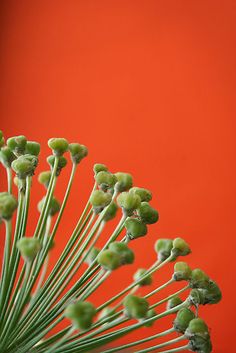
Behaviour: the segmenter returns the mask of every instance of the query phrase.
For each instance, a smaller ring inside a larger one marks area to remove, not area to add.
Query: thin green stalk
[[[161,286],[157,288],[151,292],[145,295],[144,298],[148,299],[151,296],[157,293],[168,286],[174,282],[176,281],[173,279],[171,279],[165,283]]]
[[[12,172],[11,167],[8,167],[6,168],[7,172],[7,176],[8,192],[11,193],[12,193]]]
[[[6,230],[5,239],[4,254],[2,268],[1,279],[0,284],[1,282],[1,303],[0,308],[4,302],[6,298],[7,284],[7,280],[9,273],[9,264],[10,258],[11,244],[11,240],[12,224],[11,220],[7,220],[6,222],[5,220],[5,228]]]
[[[171,295],[170,295],[156,303],[150,306],[150,309],[152,309],[166,302],[176,296],[177,296],[185,291],[191,287],[188,285],[184,287],[178,291]]]
[[[150,347],[145,349],[139,350],[135,353],[147,353],[157,349],[159,349],[169,345],[177,343],[181,341],[186,340],[185,336],[183,335],[181,336],[180,336],[174,339],[168,341],[161,344]]]
[[[67,339],[69,337],[73,334],[74,330],[75,330],[74,327],[70,327],[72,328],[59,340],[53,345],[48,349],[47,353],[53,353],[57,347],[58,347],[64,343]]]

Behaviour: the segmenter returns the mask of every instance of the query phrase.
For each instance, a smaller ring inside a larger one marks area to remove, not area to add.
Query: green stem
[[[180,336],[174,339],[168,341],[161,344],[150,347],[145,349],[139,350],[135,353],[147,353],[157,349],[159,349],[169,345],[177,343],[186,339],[184,335]]]
[[[11,193],[12,193],[12,171],[10,167],[6,168],[7,170],[7,176],[8,192]]]

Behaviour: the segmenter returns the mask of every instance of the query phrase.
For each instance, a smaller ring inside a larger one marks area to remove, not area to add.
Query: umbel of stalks
[[[144,353],[151,351],[166,352],[175,352],[187,350],[202,353],[212,352],[212,345],[208,326],[199,316],[201,308],[205,305],[218,303],[221,299],[221,291],[216,282],[197,266],[191,268],[183,259],[192,252],[189,245],[182,237],[168,238],[154,235],[158,232],[159,213],[153,204],[151,191],[143,187],[135,186],[131,173],[110,171],[106,165],[98,163],[93,166],[94,184],[83,207],[79,194],[80,186],[73,182],[82,161],[88,154],[87,147],[77,142],[69,142],[64,138],[51,138],[48,142],[47,170],[40,170],[40,144],[35,141],[30,141],[23,135],[5,138],[0,130],[0,161],[7,174],[6,190],[0,190],[0,217],[1,235],[5,241],[1,266],[0,285],[0,353],[57,353],[102,352],[108,353],[126,351]],[[145,259],[145,265],[153,256],[147,252],[146,237],[151,237],[151,232],[154,237],[156,260],[143,268],[142,262],[135,260],[134,242],[140,242],[141,258]],[[31,192],[32,188],[39,187],[44,196],[38,202],[37,222],[31,222],[33,213]],[[57,192],[60,176],[68,170],[68,180],[63,197],[58,200]],[[161,273],[167,265],[174,270],[167,282],[160,283]],[[71,193],[76,193],[74,204],[74,212],[65,212]],[[148,329],[141,330],[138,339],[132,341],[127,335],[143,327]],[[170,318],[164,331],[160,331],[158,321],[166,317]],[[121,346],[117,340],[127,336],[127,343]],[[67,218],[68,231],[60,225]],[[80,208],[84,209],[78,218],[78,212]],[[63,238],[64,247],[58,247]],[[160,271],[156,282],[156,271]],[[169,287],[167,296],[165,287]]]

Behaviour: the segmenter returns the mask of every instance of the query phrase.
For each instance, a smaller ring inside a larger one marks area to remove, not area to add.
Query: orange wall
[[[192,245],[193,253],[189,258],[190,265],[196,264],[206,270],[221,286],[224,298],[220,306],[207,308],[204,315],[207,319],[212,330],[215,353],[230,353],[233,339],[235,318],[232,312],[233,262],[235,254],[235,72],[236,1],[178,1],[133,0],[118,1],[92,0],[45,1],[9,0],[1,2],[1,92],[0,97],[1,127],[7,136],[24,133],[29,139],[36,139],[45,144],[42,155],[47,154],[46,140],[53,136],[65,136],[71,141],[79,141],[89,146],[90,156],[82,165],[73,190],[72,201],[59,235],[58,248],[64,244],[67,230],[72,228],[75,218],[89,192],[92,181],[91,167],[95,161],[107,163],[113,171],[121,170],[133,173],[136,183],[150,188],[154,194],[153,202],[160,212],[160,222],[152,228],[148,237],[139,241],[133,246],[137,251],[137,264],[147,266],[154,257],[152,250],[153,243],[157,237],[182,235]],[[35,191],[33,205],[44,190],[40,188]],[[28,232],[32,231],[36,213],[31,211],[32,224],[28,228]],[[64,187],[59,187],[58,193],[61,197]],[[68,173],[64,172],[62,178],[64,182]],[[0,179],[5,178],[1,169]],[[128,268],[125,275],[131,276]],[[113,287],[119,287],[116,280]]]

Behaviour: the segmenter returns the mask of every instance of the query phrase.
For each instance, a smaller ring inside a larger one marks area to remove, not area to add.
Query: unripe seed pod
[[[98,317],[99,322],[100,321],[106,319],[106,322],[112,322],[115,318],[112,317],[116,312],[114,308],[110,307],[105,307],[100,313]]]
[[[125,243],[123,243],[116,241],[118,242],[112,242],[109,246],[109,251],[110,249],[113,253],[114,252],[119,255],[120,259],[120,264],[124,265],[125,264],[132,264],[134,261],[135,255],[134,257],[134,252],[130,249],[128,247]]]
[[[204,304],[215,304],[219,302],[222,298],[222,294],[220,289],[217,284],[217,283],[211,280],[210,280],[206,289],[203,289],[201,290],[204,295],[204,300],[205,298]]]
[[[49,214],[50,216],[54,216],[55,215],[59,212],[60,208],[60,204],[58,200],[56,198],[52,198],[50,203]],[[45,197],[43,197],[43,198],[38,204],[38,208],[39,212],[43,212],[42,211],[45,201]]]
[[[133,180],[131,174],[120,172],[116,172],[115,175],[117,179],[117,183],[116,183],[115,187],[118,192],[121,192],[129,190],[133,185]]]
[[[40,250],[41,249],[41,245],[39,240],[40,239],[31,237],[32,238],[27,237],[23,237],[17,241],[17,248],[18,248],[21,254],[25,261],[29,262],[33,261],[36,256]]]
[[[77,301],[79,302],[69,304],[65,310],[65,317],[66,317],[71,320],[76,329],[82,330],[86,330],[88,329],[92,326],[94,315],[95,317],[96,311],[94,307],[90,302],[84,301]]]
[[[154,318],[157,314],[155,310],[153,309],[152,309],[148,310],[145,320],[146,318],[146,320],[149,319],[153,317],[153,321],[152,319],[151,321],[146,323],[144,321],[144,326],[146,327],[150,327],[154,324],[155,320],[155,318]]]
[[[7,192],[1,192],[0,195],[0,219],[9,220],[12,218],[13,214],[17,207],[18,203],[14,196],[11,194]]]
[[[56,172],[56,176],[59,176],[62,169],[67,165],[67,161],[65,157],[63,156],[59,156],[58,164]],[[47,161],[51,168],[52,169],[53,169],[55,161],[55,156],[53,155],[51,155],[47,157]]]
[[[156,251],[158,255],[158,259],[161,261],[163,261],[170,257],[172,248],[173,248],[173,241],[170,239],[158,239],[155,244],[155,251]]]
[[[205,300],[204,295],[201,289],[195,289],[191,290],[191,291],[189,295],[189,299],[190,301],[194,306],[203,305],[205,304]]]
[[[155,209],[150,206],[148,202],[142,202],[140,206],[137,211],[138,215],[143,223],[150,224],[152,224],[157,222],[159,218],[159,214],[158,213]]]
[[[173,242],[172,254],[175,256],[183,256],[187,255],[192,252],[191,251],[189,245],[181,238],[175,238]]]
[[[191,339],[196,335],[204,338],[207,339],[209,338],[209,332],[208,327],[204,321],[205,320],[203,320],[199,318],[193,318],[189,323],[188,327],[185,332],[185,334],[186,338]]]
[[[48,140],[48,145],[52,150],[54,155],[57,156],[61,156],[67,151],[69,146],[68,141],[64,138],[52,138]]]
[[[133,278],[135,282],[138,281],[138,285],[140,286],[144,286],[151,285],[153,280],[152,275],[150,274],[144,275],[148,272],[146,271],[148,270],[141,268],[137,270],[134,275]],[[144,277],[143,278],[143,279],[140,278]]]
[[[125,226],[127,233],[126,232],[126,237],[130,240],[138,238],[146,235],[147,233],[147,226],[139,220],[135,218],[127,218],[125,222]]]
[[[96,247],[93,247],[86,258],[85,261],[88,265],[91,265],[93,262],[97,257],[100,252],[100,249]]]
[[[182,302],[181,298],[177,297],[179,296],[174,296],[174,297],[168,300],[167,304],[166,309],[169,310],[181,304],[182,304]]]
[[[102,164],[94,164],[93,170],[94,170],[95,175],[101,171],[108,171],[108,169],[106,165]]]
[[[14,153],[13,153],[9,147],[5,146],[6,147],[2,147],[0,151],[0,160],[4,167],[6,168],[10,168],[13,161],[17,158]]]
[[[176,262],[174,266],[174,271],[173,278],[175,281],[179,281],[186,280],[186,281],[190,279],[192,271],[191,270],[191,269],[186,262]]]
[[[111,194],[103,192],[102,190],[94,190],[90,198],[90,202],[92,205],[95,213],[99,213],[102,209],[110,204],[112,200],[112,198]]]
[[[105,213],[103,217],[103,220],[107,222],[107,221],[112,220],[116,216],[118,208],[117,204],[115,202],[111,202],[108,206]]]
[[[38,161],[37,157],[29,155],[22,155],[12,162],[12,168],[15,172],[18,178],[20,179],[24,179],[28,176],[30,176],[34,175],[35,168],[37,167]]]
[[[203,337],[195,335],[194,338],[193,336],[189,342],[189,350],[199,353],[211,353],[212,351],[212,344],[209,337],[207,339]]]
[[[118,194],[117,201],[118,205],[122,208],[124,213],[129,216],[133,214],[134,210],[138,209],[140,207],[141,201],[139,196],[128,192],[122,192],[119,196]]]
[[[25,136],[21,135],[22,136],[17,136],[9,138],[7,141],[7,145],[12,151],[13,152],[17,155],[19,155],[24,154],[27,141]]]
[[[114,174],[111,173],[106,171],[101,171],[95,175],[95,179],[100,188],[104,191],[106,191],[110,188],[112,188],[115,184],[117,180]]]
[[[88,155],[88,151],[87,147],[78,143],[70,143],[69,146],[69,150],[71,154],[71,158],[73,163],[78,164],[80,163],[82,159],[86,157]]]
[[[40,144],[36,142],[32,141],[27,141],[25,149],[25,153],[28,154],[36,156],[38,156],[40,152]]]
[[[98,263],[99,264],[106,270],[111,271],[117,269],[119,266],[120,268],[120,256],[116,253],[108,249],[100,252],[97,259]]]
[[[148,190],[144,188],[137,187],[133,187],[129,190],[131,194],[132,193],[137,194],[140,198],[142,203],[143,202],[145,201],[148,202],[152,199],[152,193]]]
[[[197,268],[192,271],[190,282],[190,286],[193,288],[207,288],[209,284],[209,278],[207,274],[203,271],[200,269]]]
[[[174,329],[178,332],[184,333],[187,328],[188,327],[190,322],[195,318],[195,314],[189,309],[187,308],[183,308],[179,310],[174,321],[173,326],[174,324]]]
[[[146,317],[149,308],[149,304],[146,299],[136,296],[132,295],[128,295],[124,300],[123,303],[125,310],[124,310],[126,315],[129,317],[137,319],[142,319]]]
[[[40,173],[38,177],[38,179],[39,183],[43,184],[46,188],[48,187],[50,182],[51,176],[51,171],[44,171]]]

